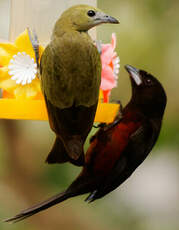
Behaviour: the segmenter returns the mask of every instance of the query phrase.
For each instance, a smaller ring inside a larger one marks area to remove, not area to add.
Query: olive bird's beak
[[[130,65],[125,65],[125,69],[127,70],[130,75],[130,76],[135,83],[137,85],[141,85],[142,83],[141,77],[140,74],[140,70]]]
[[[96,24],[106,23],[119,24],[119,21],[115,18],[106,14],[102,12],[97,12],[94,18],[94,20],[98,23]]]

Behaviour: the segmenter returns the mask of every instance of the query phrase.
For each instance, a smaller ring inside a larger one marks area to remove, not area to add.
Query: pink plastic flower
[[[102,90],[103,94],[103,102],[108,102],[109,100],[109,96],[112,89],[117,86],[117,80],[120,66],[119,64],[120,60],[115,51],[116,45],[116,36],[114,32],[112,35],[112,39],[110,44],[101,44],[102,51],[101,55],[102,69],[101,80],[101,84],[100,89]]]

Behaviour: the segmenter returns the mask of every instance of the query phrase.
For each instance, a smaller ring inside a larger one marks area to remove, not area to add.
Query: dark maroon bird
[[[21,212],[19,214],[12,218],[5,220],[7,222],[17,222],[59,203],[69,198],[87,193],[89,194],[85,201],[91,202],[102,197],[122,184],[144,160],[150,152],[155,144],[159,135],[162,123],[163,116],[166,105],[166,94],[160,82],[150,74],[142,70],[137,69],[126,64],[126,69],[129,73],[132,87],[132,96],[130,101],[122,111],[122,117],[117,115],[113,123],[101,127],[91,140],[90,146],[86,153],[85,164],[82,171],[75,181],[63,192],[35,206]]]

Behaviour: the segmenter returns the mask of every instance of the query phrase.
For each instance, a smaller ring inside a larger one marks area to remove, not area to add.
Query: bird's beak
[[[120,23],[117,19],[102,12],[97,12],[94,18],[95,22],[97,22],[97,24],[106,23],[119,24]]]
[[[134,67],[129,65],[125,65],[125,69],[127,70],[130,75],[132,79],[136,84],[137,85],[141,85],[142,83],[141,77],[140,74],[140,70]]]

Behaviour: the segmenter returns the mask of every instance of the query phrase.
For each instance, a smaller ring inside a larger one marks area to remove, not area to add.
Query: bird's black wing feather
[[[51,102],[45,97],[49,119],[49,122],[52,130],[56,133],[57,137],[58,143],[56,142],[53,147],[53,150],[48,157],[52,161],[56,163],[62,163],[68,161],[68,158],[71,163],[79,166],[84,164],[83,144],[92,126],[95,114],[97,103],[91,107],[79,106],[77,107],[73,106],[69,108],[65,109],[61,109],[51,104]],[[61,155],[58,158],[57,155]],[[63,140],[60,138],[63,137]]]

